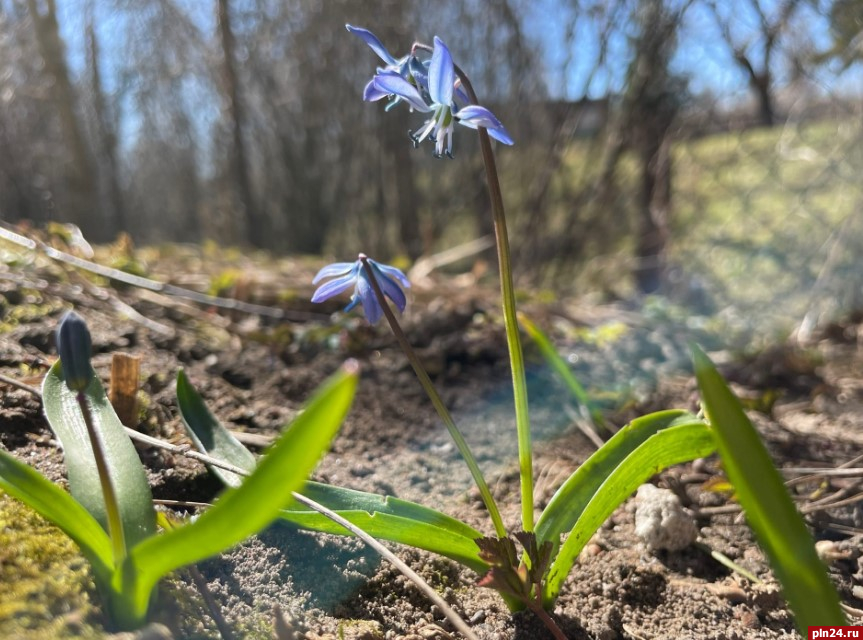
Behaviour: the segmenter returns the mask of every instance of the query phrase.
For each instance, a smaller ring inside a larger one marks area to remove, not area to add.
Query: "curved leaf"
[[[327,449],[341,426],[354,396],[358,377],[355,365],[347,365],[317,392],[306,408],[291,424],[261,459],[253,473],[236,489],[228,489],[216,503],[190,524],[144,541],[130,551],[119,579],[125,584],[133,585],[135,592],[134,601],[138,611],[146,611],[149,596],[157,581],[170,571],[217,554],[264,528],[277,518],[280,510],[290,501],[292,492],[300,488]]]
[[[184,372],[180,370],[177,377],[177,397],[180,413],[187,432],[198,450],[210,456],[245,470],[250,473],[255,469],[257,462],[255,456],[234,437],[212,414]],[[244,479],[237,474],[211,465],[210,470],[225,484],[230,487],[238,487]]]
[[[137,452],[109,401],[97,377],[93,376],[84,392],[90,408],[95,426],[100,436],[117,501],[127,550],[155,533],[155,513],[147,477]],[[61,361],[56,361],[46,376],[42,389],[45,414],[63,449],[71,495],[107,530],[107,517],[104,496],[89,436],[75,393],[64,382]]]
[[[76,543],[92,566],[97,580],[103,585],[110,585],[110,576],[113,569],[112,547],[109,538],[98,522],[71,496],[32,468],[5,451],[0,450],[0,488],[11,496],[25,503],[45,518],[57,526]]]
[[[374,537],[392,541],[433,552],[450,558],[481,573],[488,569],[488,565],[478,557],[479,548],[474,541],[484,535],[464,523],[438,511],[404,500],[317,483],[309,482],[301,493],[335,512]],[[281,518],[303,528],[323,532],[346,535],[345,529],[324,516],[296,503],[281,511]]]
[[[678,425],[703,423],[690,413],[680,410],[668,410],[650,414],[636,419],[621,429],[574,472],[557,491],[539,518],[536,528],[537,542],[551,541],[556,548],[560,542],[560,536],[573,528],[586,506],[615,468],[649,438],[661,430]]]
[[[735,489],[737,497],[758,540],[767,555],[795,617],[798,630],[806,638],[808,625],[846,625],[836,590],[815,550],[813,539],[793,503],[757,432],[743,410],[740,404],[710,360],[698,347],[693,345],[692,349],[696,375],[707,415],[715,432],[719,450],[728,477]]]
[[[372,536],[420,548],[449,557],[480,572],[487,570],[487,565],[479,559],[475,539],[482,537],[482,533],[465,524],[438,511],[399,499],[309,481],[300,493],[334,511]],[[178,402],[183,420],[189,434],[201,452],[251,472],[255,469],[256,459],[211,413],[182,371],[178,376],[177,388]],[[302,528],[340,535],[348,535],[345,529],[327,517],[295,501],[281,512],[281,518]],[[210,468],[228,486],[235,486],[243,480],[238,475],[214,466]]]
[[[638,487],[653,475],[674,464],[709,455],[715,451],[716,445],[712,432],[703,422],[692,421],[687,424],[666,428],[651,436],[614,468],[590,500],[561,548],[550,569],[544,586],[543,601],[546,607],[550,606],[558,596],[561,587],[583,548],[593,534],[618,506],[624,502]]]

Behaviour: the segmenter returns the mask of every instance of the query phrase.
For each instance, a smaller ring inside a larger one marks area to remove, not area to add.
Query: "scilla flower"
[[[428,66],[427,77],[420,73],[412,74],[413,84],[400,73],[391,68],[380,69],[371,83],[373,99],[386,95],[391,95],[406,101],[413,109],[432,114],[423,127],[410,135],[416,147],[428,137],[435,142],[435,157],[445,154],[452,158],[452,139],[455,122],[471,128],[486,127],[490,136],[505,144],[512,145],[513,141],[501,122],[487,108],[477,105],[458,106],[454,98],[459,95],[455,70],[451,55],[445,43],[436,36],[431,60]]]
[[[317,303],[343,293],[353,286],[354,290],[350,302],[343,311],[350,311],[361,302],[367,319],[371,324],[375,324],[380,318],[383,312],[363,265],[365,259],[373,270],[375,278],[384,294],[396,305],[400,312],[405,311],[406,299],[401,287],[410,288],[410,283],[402,271],[394,267],[378,263],[360,253],[358,259],[355,263],[336,263],[326,266],[319,271],[313,280],[313,285],[327,278],[335,278],[318,287],[310,301]]]

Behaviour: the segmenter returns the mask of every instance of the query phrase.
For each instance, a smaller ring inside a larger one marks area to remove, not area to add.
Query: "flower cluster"
[[[505,144],[512,145],[513,140],[497,117],[487,108],[469,103],[469,99],[461,87],[449,49],[441,39],[435,36],[431,59],[421,61],[416,54],[417,46],[407,55],[397,58],[392,55],[374,34],[363,28],[346,25],[347,30],[363,39],[376,54],[387,64],[379,68],[364,89],[364,99],[369,102],[389,98],[388,110],[400,102],[406,102],[412,110],[430,114],[423,126],[410,134],[416,147],[427,138],[435,143],[435,156],[440,157],[445,154],[452,158],[452,139],[456,122],[470,128],[485,128],[491,137]]]

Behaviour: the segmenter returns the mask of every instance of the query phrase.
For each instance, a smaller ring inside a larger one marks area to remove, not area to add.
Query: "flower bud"
[[[64,379],[68,388],[73,391],[78,392],[83,391],[88,385],[94,374],[90,361],[91,357],[92,345],[90,333],[83,318],[73,311],[69,311],[63,318],[57,330],[56,338]]]

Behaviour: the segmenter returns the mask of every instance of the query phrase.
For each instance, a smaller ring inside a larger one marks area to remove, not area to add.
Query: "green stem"
[[[492,520],[497,536],[501,538],[506,537],[506,532],[496,503],[484,478],[477,462],[468,445],[429,377],[417,355],[388,304],[366,256],[361,254],[360,258],[375,295],[394,334],[420,382],[445,425],[468,467]]]
[[[487,130],[479,127],[478,131],[482,155],[485,167],[493,217],[500,274],[504,320],[512,373],[521,483],[523,531],[531,532],[534,527],[534,513],[533,478],[531,440],[524,361],[517,318],[508,235],[503,200],[495,159]],[[477,97],[467,76],[456,66],[456,72],[471,101],[477,105]]]
[[[84,391],[79,391],[76,396],[88,433],[99,477],[105,504],[109,536],[112,542],[115,567],[120,566],[125,557],[126,551],[125,537],[116,494],[109,472],[100,436],[94,425],[91,411]]]

